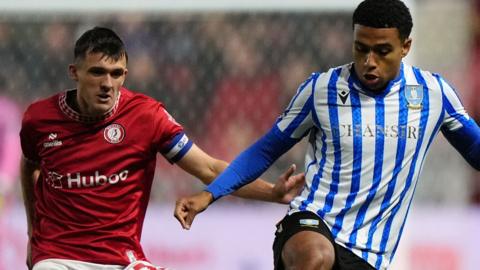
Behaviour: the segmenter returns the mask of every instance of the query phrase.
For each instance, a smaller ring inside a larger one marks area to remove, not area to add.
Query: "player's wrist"
[[[209,202],[208,203],[207,205],[211,205],[209,204],[213,203],[214,199],[214,195],[210,192],[207,190],[205,190],[201,192],[200,195],[203,201]]]

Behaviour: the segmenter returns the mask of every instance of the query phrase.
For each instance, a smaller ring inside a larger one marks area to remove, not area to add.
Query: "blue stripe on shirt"
[[[444,94],[443,103],[447,113],[462,124],[463,125],[465,125],[468,121],[468,119],[462,114],[457,112],[453,106],[448,99]]]
[[[301,124],[307,117],[308,116],[312,114],[313,108],[312,109],[313,103],[313,97],[314,96],[310,95],[302,109],[289,125],[287,126],[283,132],[283,134],[288,135],[286,136],[292,137],[292,135],[298,128]],[[304,133],[303,136],[304,136],[308,133]]]
[[[307,199],[303,200],[299,208],[299,209],[303,211],[306,210],[307,206],[311,203],[313,202],[315,193],[318,188],[321,178],[322,180],[323,171],[326,160],[326,153],[327,145],[325,141],[326,137],[324,132],[322,132],[322,136],[321,139],[322,143],[321,152],[321,157],[319,165],[319,170],[313,177],[312,183],[311,185],[311,189],[307,197]],[[313,162],[317,160],[315,156],[315,160],[311,162]]]
[[[339,124],[337,104],[337,87],[336,85],[340,75],[342,68],[336,68],[332,73],[328,85],[328,108],[330,120],[330,124],[332,132],[332,143],[334,147],[334,163],[331,178],[330,190],[326,197],[324,207],[316,213],[323,218],[326,213],[330,212],[333,205],[333,201],[334,197],[338,191],[339,178],[341,163],[341,150],[339,132]]]
[[[405,152],[406,144],[407,132],[406,128],[401,128],[397,131],[399,132],[397,140],[397,148],[395,160],[395,166],[393,172],[392,179],[388,182],[387,190],[381,204],[380,210],[378,214],[373,221],[369,229],[367,244],[366,243],[367,250],[371,251],[372,249],[373,236],[377,229],[378,224],[382,219],[384,213],[390,205],[390,201],[392,197],[397,181],[398,176],[401,170]],[[407,104],[405,96],[405,80],[403,80],[398,94],[399,104],[398,127],[407,127],[408,115]]]
[[[434,128],[433,132],[432,132],[427,145],[426,151],[427,153],[429,148],[439,130],[443,122],[445,112],[442,109],[442,112],[439,117]],[[390,258],[391,261],[398,247],[398,246],[401,234],[402,235],[405,223],[405,219],[400,229],[400,233],[398,237],[397,238],[396,244],[393,249]],[[405,217],[407,217],[410,209],[410,206],[413,200],[412,199],[409,203],[408,209],[406,214]],[[426,155],[425,154],[423,158],[421,163],[422,165],[426,157]],[[440,84],[441,89],[443,94],[443,86]],[[414,189],[415,191],[416,187],[416,185]]]
[[[362,127],[361,103],[358,92],[354,89],[353,84],[354,81],[351,75],[348,81],[350,92],[350,99],[352,111],[352,121],[353,155],[353,162],[352,177],[350,193],[347,197],[345,206],[339,213],[336,217],[335,222],[332,228],[332,232],[333,238],[336,238],[342,227],[344,218],[346,213],[350,210],[357,195],[359,190],[361,177],[362,151],[362,136],[361,129],[355,127]]]
[[[314,84],[315,84],[317,79],[319,75],[318,73],[313,73],[305,82],[301,84],[297,92],[287,107],[284,113],[285,114],[287,114],[289,112],[296,100],[299,96],[304,90],[307,85],[313,80],[313,84]],[[312,87],[313,89],[314,85]]]
[[[379,132],[376,128],[374,132],[375,132],[375,145],[373,177],[373,182],[366,199],[359,209],[354,225],[352,233],[350,234],[348,246],[354,246],[356,243],[358,231],[362,225],[364,221],[368,208],[373,200],[376,194],[379,185],[382,179],[383,156],[384,154],[384,132]],[[375,127],[384,127],[385,125],[385,116],[384,97],[375,97]],[[362,255],[363,259],[368,261],[368,254],[363,250]]]
[[[415,170],[417,166],[417,161],[421,146],[422,146],[429,115],[429,97],[428,88],[425,84],[423,77],[422,77],[418,68],[413,68],[413,71],[416,77],[418,82],[422,84],[423,93],[423,97],[422,108],[419,127],[419,137],[417,141],[416,147],[404,188],[400,194],[400,198],[398,202],[394,207],[387,221],[384,229],[382,234],[382,238],[380,246],[380,252],[382,255],[385,251],[390,235],[391,226],[395,217],[397,212],[399,211],[405,197],[410,188],[412,183]],[[383,256],[379,256],[375,265],[377,269],[382,265]],[[398,240],[402,233],[400,230],[396,244],[397,246],[399,242]],[[406,214],[402,224],[402,228],[405,222],[407,215]],[[394,254],[392,251],[392,256]],[[421,82],[423,81],[423,85]]]
[[[305,211],[314,198],[315,192],[318,188],[319,182],[322,177],[323,169],[326,159],[325,155],[327,146],[325,140],[326,137],[324,132],[319,121],[315,109],[314,100],[315,94],[316,84],[317,80],[314,80],[312,86],[312,117],[313,121],[317,128],[312,130],[310,135],[309,142],[312,146],[312,149],[314,157],[312,161],[308,164],[305,173],[306,176],[311,166],[317,162],[317,158],[316,153],[317,153],[316,144],[316,138],[318,131],[322,132],[321,142],[322,142],[321,154],[320,167],[319,171],[313,177],[312,182],[309,193],[306,199],[302,201],[299,207],[300,211]]]

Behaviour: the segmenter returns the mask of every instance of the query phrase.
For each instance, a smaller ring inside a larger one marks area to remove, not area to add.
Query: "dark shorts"
[[[283,247],[287,240],[296,233],[303,231],[313,231],[321,234],[328,238],[334,247],[335,253],[335,262],[332,270],[374,270],[375,268],[349,250],[335,243],[329,229],[322,219],[313,213],[308,211],[301,212],[298,212],[284,217],[277,225],[277,229],[273,246],[274,260],[274,270],[284,270],[284,267],[281,255]],[[300,220],[318,220],[318,226],[309,226],[300,224]]]

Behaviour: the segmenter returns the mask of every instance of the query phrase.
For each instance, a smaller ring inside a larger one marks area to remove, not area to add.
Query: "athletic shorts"
[[[333,245],[335,252],[335,260],[333,270],[374,270],[375,268],[349,250],[341,246],[334,242],[332,235],[329,229],[322,219],[312,212],[306,211],[298,212],[285,216],[277,225],[277,230],[275,234],[275,239],[273,244],[274,262],[274,270],[285,270],[281,256],[284,245],[289,238],[295,234],[302,231],[313,231],[321,234],[326,237]],[[318,226],[316,226],[317,222],[314,220],[318,220]]]
[[[69,270],[73,269],[78,270],[129,270],[138,269],[147,270],[151,269],[162,270],[168,270],[167,268],[159,267],[155,266],[148,262],[142,261],[137,261],[133,262],[126,267],[124,266],[116,265],[98,264],[80,261],[75,260],[59,259],[48,259],[37,262],[34,266],[32,270]]]
[[[59,259],[46,259],[38,262],[33,266],[33,270],[67,270],[71,269],[82,270],[122,270],[126,267],[118,265],[108,265],[98,264],[80,261],[75,260]]]

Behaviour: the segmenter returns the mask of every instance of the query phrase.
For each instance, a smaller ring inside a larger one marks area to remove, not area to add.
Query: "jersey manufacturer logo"
[[[419,85],[407,85],[405,89],[405,98],[407,99],[408,107],[412,109],[420,109],[422,108],[423,96],[423,87]]]
[[[349,96],[349,92],[342,90],[342,91],[338,93],[338,97],[339,95],[341,102],[342,100],[342,104],[345,104],[348,97]]]
[[[119,124],[112,124],[108,126],[107,126],[104,131],[104,137],[106,141],[112,144],[116,144],[122,142],[125,136],[125,131],[123,127]]]
[[[58,146],[61,146],[63,144],[61,140],[57,140],[57,133],[50,133],[48,136],[48,141],[43,143],[43,146],[46,148]]]

